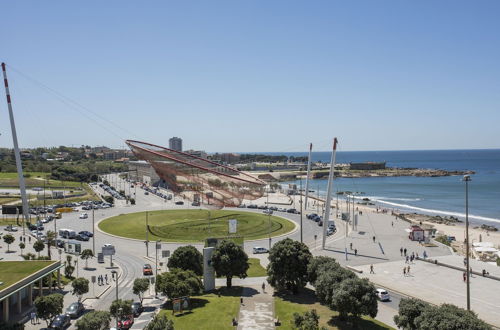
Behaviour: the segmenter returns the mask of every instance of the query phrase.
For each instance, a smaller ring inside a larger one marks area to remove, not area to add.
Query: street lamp
[[[470,175],[466,175],[462,178],[465,183],[465,201],[466,223],[466,235],[465,239],[466,247],[466,273],[467,279],[466,283],[467,297],[467,310],[470,311],[470,276],[469,253],[469,233],[468,228],[469,230],[468,211],[468,184],[471,180]]]

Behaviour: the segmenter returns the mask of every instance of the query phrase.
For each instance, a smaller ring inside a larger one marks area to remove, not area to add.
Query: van
[[[70,229],[59,229],[59,236],[63,238],[73,239],[76,238],[77,235],[75,231]]]

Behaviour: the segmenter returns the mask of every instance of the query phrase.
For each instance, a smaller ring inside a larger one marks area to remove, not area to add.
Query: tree
[[[347,279],[351,279],[356,277],[352,271],[343,268],[337,263],[326,263],[319,267],[319,274],[316,280],[313,285],[314,285],[318,299],[321,303],[326,305],[330,305],[333,293],[337,289],[341,282]]]
[[[34,302],[34,303],[38,316],[46,321],[47,326],[54,320],[57,315],[62,313],[63,305],[63,295],[56,293],[48,295],[37,297]]]
[[[459,330],[463,329],[472,330],[491,330],[492,328],[483,321],[479,319],[475,313],[471,311],[467,311],[451,304],[444,304],[438,307],[434,307],[424,308],[422,312],[415,320],[416,329],[423,330],[432,330],[436,329],[445,330]]]
[[[408,298],[402,298],[399,304],[399,308],[398,315],[394,315],[394,321],[396,325],[400,328],[404,330],[416,330],[415,319],[420,316],[425,309],[431,307],[431,305],[423,301],[418,299]]]
[[[45,248],[45,244],[40,240],[38,240],[34,242],[33,246],[34,250],[38,253],[38,257],[40,257],[40,252]]]
[[[346,319],[349,313],[353,315],[353,316],[358,317],[361,315],[368,315],[374,318],[378,313],[377,297],[375,292],[375,288],[367,279],[351,278],[341,282],[333,292],[330,305],[330,308],[339,312],[340,319]]]
[[[167,314],[156,314],[156,315],[148,324],[145,328],[145,330],[174,330],[173,321],[168,319],[166,315]]]
[[[109,329],[111,318],[111,314],[107,311],[93,311],[83,315],[76,323],[77,330],[102,330]]]
[[[132,314],[132,308],[131,303],[132,305],[132,300],[125,300],[119,299],[113,301],[110,307],[110,313],[114,318],[119,319],[123,316]]]
[[[47,248],[48,254],[49,259],[51,259],[51,246],[55,246],[56,234],[54,231],[47,231],[46,235],[47,239]]]
[[[133,287],[133,293],[139,297],[140,301],[141,305],[142,303],[144,298],[143,293],[149,289],[149,284],[150,282],[148,278],[138,278],[134,280]]]
[[[318,276],[321,271],[320,268],[324,269],[325,265],[333,264],[333,266],[337,266],[340,267],[340,266],[336,260],[330,257],[322,256],[317,256],[313,258],[312,258],[308,266],[308,279],[310,283],[314,285],[315,282]]]
[[[10,252],[10,244],[11,244],[15,241],[15,237],[13,235],[9,234],[5,235],[3,237],[4,242],[8,245],[7,253]]]
[[[193,246],[189,245],[177,248],[170,257],[167,265],[169,269],[172,268],[179,268],[185,270],[192,270],[195,274],[200,276],[203,275],[203,255]]]
[[[21,250],[21,256],[23,253],[23,248],[24,250],[26,246],[24,246],[26,245],[22,242],[19,243],[19,247]]]
[[[272,286],[278,290],[290,290],[295,294],[308,283],[308,266],[312,257],[312,255],[305,244],[287,238],[277,243],[271,248],[269,256],[270,263],[267,268],[268,277],[267,280]]]
[[[300,314],[296,312],[293,315],[293,319],[292,324],[294,327],[294,329],[301,330],[318,330],[319,328],[319,317],[315,309],[313,309],[313,310],[305,312],[304,314]]]
[[[89,283],[88,279],[80,277],[73,280],[71,284],[73,288],[73,292],[72,293],[73,295],[77,295],[78,299],[78,302],[81,302],[82,296],[89,291]]]
[[[170,299],[177,298],[175,297],[189,296],[201,293],[203,286],[201,281],[199,277],[193,272],[189,270],[184,270],[176,268],[172,268],[169,272],[163,273],[158,275],[156,279],[156,290],[163,293]]]
[[[226,284],[229,289],[232,285],[232,277],[237,276],[240,278],[247,278],[247,271],[249,267],[248,261],[248,257],[242,247],[231,241],[224,240],[218,243],[212,256],[211,262],[216,272],[217,276],[226,276]]]
[[[93,251],[90,249],[84,249],[81,253],[80,258],[83,260],[85,260],[85,269],[88,269],[88,259],[94,257]]]

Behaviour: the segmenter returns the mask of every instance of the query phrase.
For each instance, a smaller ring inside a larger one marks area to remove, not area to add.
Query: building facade
[[[169,149],[176,151],[182,151],[182,139],[177,137],[173,137],[169,139]]]

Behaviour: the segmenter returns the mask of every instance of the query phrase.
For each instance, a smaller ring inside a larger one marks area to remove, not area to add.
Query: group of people
[[[40,324],[40,321],[37,313],[35,312],[37,311],[32,311],[30,314],[30,320],[31,324],[36,325],[36,324]]]
[[[99,275],[97,278],[98,285],[103,285],[108,284],[108,276],[106,273],[103,277],[103,275]]]

